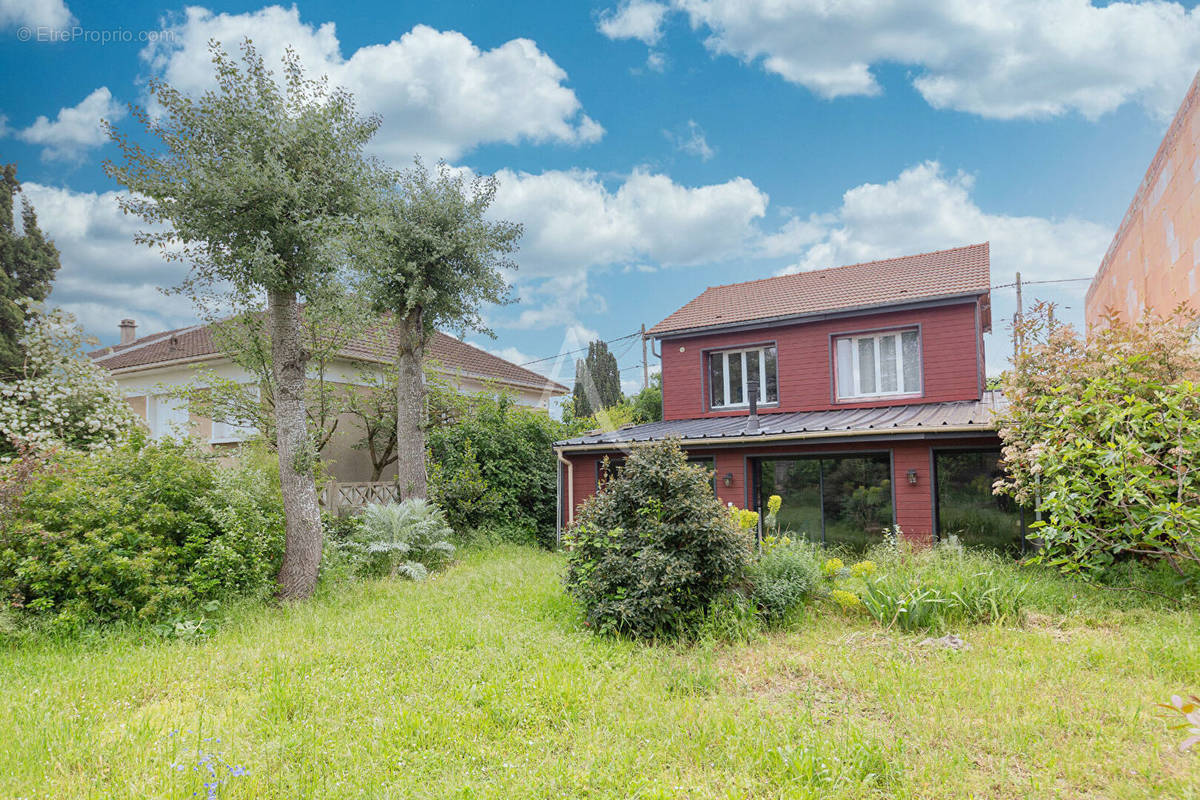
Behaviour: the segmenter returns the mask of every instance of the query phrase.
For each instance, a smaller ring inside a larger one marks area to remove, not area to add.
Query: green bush
[[[1039,306],[1016,330],[1022,345],[1005,380],[1010,406],[999,421],[1007,473],[996,487],[1020,503],[1036,503],[1042,515],[1030,530],[1042,545],[1034,558],[1065,571],[1096,577],[1120,560],[1165,561],[1183,578],[1200,566],[1200,443],[1200,346],[1195,337],[1197,314],[1191,311],[1166,320],[1149,316],[1132,325],[1111,318],[1084,338],[1067,326],[1050,324],[1051,307]]]
[[[141,619],[159,620],[206,602],[234,595],[266,594],[270,590],[281,559],[284,538],[283,515],[277,476],[247,459],[226,470],[184,444],[127,445],[107,452],[65,456],[35,479],[22,497],[17,519],[0,533],[0,590],[8,606],[51,621],[55,627],[70,629],[96,622]]]
[[[749,537],[736,528],[730,514],[713,495],[710,475],[703,467],[689,465],[679,445],[670,440],[634,449],[620,472],[583,504],[566,539],[568,551],[567,590],[583,609],[587,625],[595,630],[644,638],[677,635],[694,623],[703,610],[743,575],[749,554]]]
[[[752,601],[766,622],[778,625],[790,611],[804,603],[821,586],[821,573],[820,560],[813,546],[805,542],[774,543],[764,548],[764,552],[748,566],[746,575]]]
[[[543,410],[518,406],[508,397],[477,397],[452,409],[441,422],[430,429],[427,439],[430,459],[430,495],[445,511],[449,522],[456,531],[484,528],[507,531],[515,540],[553,546],[556,516],[557,468],[552,442],[571,436],[577,428],[554,420]]]
[[[448,541],[453,533],[441,509],[424,499],[412,498],[397,504],[368,504],[361,517],[361,524],[349,530],[345,539],[333,544],[349,557],[353,567],[358,574],[374,576],[393,575],[421,581],[432,571],[444,566],[453,558],[455,547]]]

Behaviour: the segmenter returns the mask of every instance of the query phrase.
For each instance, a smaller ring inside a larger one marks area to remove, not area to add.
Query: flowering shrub
[[[246,460],[234,469],[219,469],[214,462],[180,444],[166,443],[152,446],[125,445],[105,452],[69,454],[30,483],[14,521],[0,530],[0,597],[8,606],[27,615],[50,620],[57,627],[70,630],[89,623],[128,619],[163,620],[212,600],[222,600],[231,595],[264,594],[271,590],[283,549],[283,516],[277,475]]]
[[[15,454],[10,441],[20,441],[39,451],[60,448],[88,451],[106,449],[125,440],[138,429],[139,423],[107,371],[93,363],[81,352],[86,340],[72,316],[59,309],[43,312],[35,308],[22,340],[27,359],[16,380],[0,384],[0,459],[8,460]]]
[[[702,467],[689,465],[679,445],[671,440],[635,448],[621,470],[604,485],[604,490],[586,500],[565,540],[568,551],[567,590],[582,607],[587,625],[595,630],[644,637],[680,634],[719,596],[742,576],[750,551],[750,537],[733,525],[732,516],[713,496],[710,474]]]
[[[1008,477],[997,482],[995,491],[1010,494],[1021,503],[1039,503],[1043,520],[1031,527],[1043,545],[1036,558],[1068,572],[1099,573],[1121,558],[1162,559],[1186,576],[1188,566],[1200,568],[1200,382],[1200,348],[1193,337],[1196,315],[1181,315],[1168,320],[1149,317],[1132,326],[1113,320],[1085,340],[1067,326],[1050,327],[1050,307],[1042,306],[1016,329],[1020,346],[1013,370],[1005,378],[1005,390],[1012,405],[1000,421]]]

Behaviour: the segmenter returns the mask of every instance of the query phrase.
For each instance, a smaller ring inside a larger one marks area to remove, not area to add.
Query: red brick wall
[[[779,391],[779,405],[764,407],[762,412],[817,410],[837,407],[862,408],[912,403],[978,399],[980,390],[982,344],[977,322],[976,301],[913,311],[904,311],[778,326],[753,330],[663,340],[661,344],[664,404],[664,420],[744,414],[745,410],[712,412],[708,409],[705,350],[753,345],[773,341],[777,344]],[[831,336],[914,325],[921,325],[924,394],[917,397],[846,403],[833,401],[833,357]]]

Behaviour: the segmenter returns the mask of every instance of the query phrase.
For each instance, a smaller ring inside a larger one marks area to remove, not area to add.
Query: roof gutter
[[[960,425],[956,426],[924,426],[901,428],[876,428],[856,430],[839,430],[810,432],[688,438],[667,436],[652,440],[605,442],[573,445],[563,444],[554,447],[560,453],[609,451],[648,445],[669,438],[677,438],[681,444],[688,446],[709,445],[750,444],[811,439],[818,440],[874,436],[893,436],[937,433],[989,433],[997,430],[994,425]]]
[[[882,309],[892,312],[935,307],[954,304],[991,293],[989,289],[930,297],[903,303],[888,303],[853,306],[835,310],[766,317],[656,332],[652,329],[647,332],[648,336],[660,341],[680,337],[728,331],[749,329],[791,322],[812,322],[877,313]]]

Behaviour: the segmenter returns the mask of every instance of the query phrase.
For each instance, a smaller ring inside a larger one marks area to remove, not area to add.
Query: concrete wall
[[[774,342],[777,348],[779,404],[763,408],[764,412],[877,407],[917,403],[978,399],[982,393],[983,357],[979,303],[972,301],[923,309],[847,317],[727,333],[666,339],[661,342],[664,404],[664,420],[746,414],[746,410],[710,411],[707,390],[707,354],[710,349],[722,349]],[[923,388],[921,395],[882,398],[869,401],[836,401],[833,394],[834,366],[833,338],[841,335],[891,329],[919,324],[921,333]]]
[[[1124,321],[1137,321],[1146,310],[1165,315],[1184,301],[1200,309],[1200,102],[1200,75],[1196,78],[1156,152],[1101,265],[1087,292],[1086,319],[1089,328],[1101,323],[1104,315],[1111,311]]]

